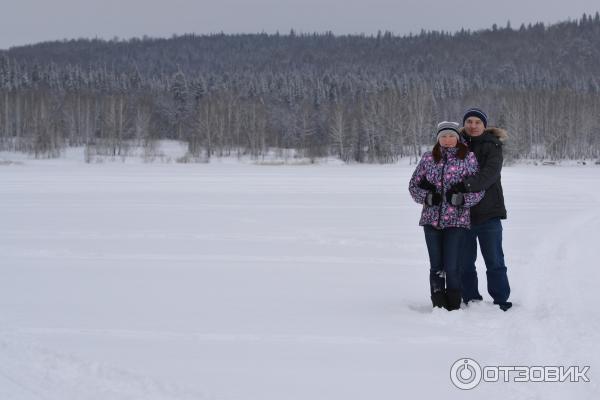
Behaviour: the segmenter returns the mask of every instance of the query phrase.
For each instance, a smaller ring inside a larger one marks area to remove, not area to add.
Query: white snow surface
[[[598,231],[600,224],[600,168],[596,166],[511,166],[502,171],[509,219],[504,222],[504,247],[514,307],[506,313],[493,306],[485,286],[485,269],[480,256],[478,270],[484,301],[453,312],[431,309],[428,290],[428,261],[422,229],[418,225],[420,210],[406,190],[414,167],[405,162],[395,165],[255,165],[237,162],[213,162],[206,164],[83,163],[81,159],[7,161],[13,156],[3,152],[0,168],[0,399],[101,399],[202,399],[295,400],[436,398],[453,399],[590,399],[599,392],[600,343]],[[456,389],[449,379],[452,362],[467,356],[486,366],[590,366],[588,382],[547,383],[483,382],[470,392]]]

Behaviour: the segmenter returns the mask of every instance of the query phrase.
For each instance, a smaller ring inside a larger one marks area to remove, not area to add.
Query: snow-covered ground
[[[600,342],[598,231],[600,224],[600,167],[513,166],[505,168],[502,176],[510,219],[504,222],[505,248],[514,308],[505,313],[494,307],[485,290],[485,269],[480,262],[480,290],[487,300],[452,313],[431,309],[428,293],[428,263],[422,230],[417,225],[420,207],[412,202],[406,187],[413,167],[406,165],[332,165],[262,166],[231,162],[201,164],[84,163],[79,158],[0,164],[0,399],[199,399],[298,400],[431,398],[456,399],[568,398],[589,399],[599,392]],[[470,392],[456,389],[449,380],[451,363],[465,356],[489,366],[589,365],[589,383],[482,383]]]

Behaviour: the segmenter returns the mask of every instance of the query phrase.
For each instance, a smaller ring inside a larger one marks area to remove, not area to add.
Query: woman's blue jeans
[[[465,228],[446,228],[441,230],[436,229],[429,225],[424,225],[425,238],[429,255],[430,263],[430,284],[431,294],[446,289],[450,289],[461,290],[460,254],[463,250],[463,239],[467,229]]]

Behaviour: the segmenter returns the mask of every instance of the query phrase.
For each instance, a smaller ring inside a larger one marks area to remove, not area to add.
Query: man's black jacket
[[[474,137],[470,137],[462,129],[461,133],[468,145],[470,150],[474,153],[479,164],[479,173],[473,176],[465,178],[464,183],[468,192],[486,191],[482,200],[476,205],[471,208],[471,224],[479,224],[495,217],[499,217],[502,219],[507,219],[507,214],[504,202],[503,192],[501,182],[501,171],[503,162],[502,145],[502,141],[506,139],[507,135],[504,130],[492,127],[486,129],[482,135]]]

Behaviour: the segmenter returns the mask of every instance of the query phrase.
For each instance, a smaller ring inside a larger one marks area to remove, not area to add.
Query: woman
[[[469,208],[475,205],[483,198],[484,192],[463,193],[457,190],[457,186],[467,176],[473,175],[479,170],[475,156],[460,139],[458,123],[444,121],[437,126],[437,142],[432,150],[423,155],[409,183],[409,191],[414,200],[424,206],[419,224],[424,227],[425,237],[430,260],[430,288],[433,307],[443,307],[449,310],[459,309],[461,301],[461,280],[459,266],[459,255],[463,235],[470,226],[470,217]]]

